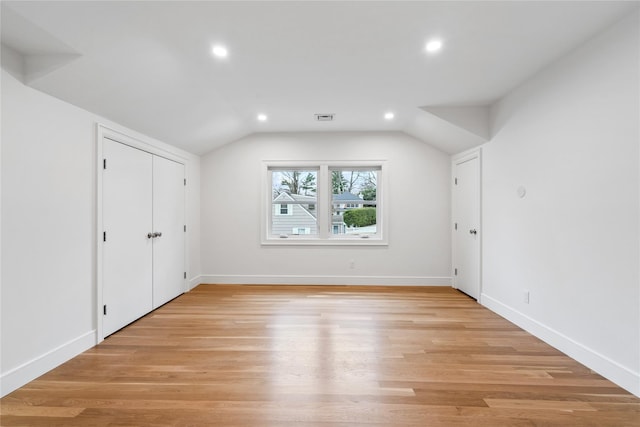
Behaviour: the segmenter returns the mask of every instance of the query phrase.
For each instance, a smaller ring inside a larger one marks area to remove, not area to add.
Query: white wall
[[[2,178],[2,201],[1,224],[2,233],[1,370],[0,394],[7,393],[95,344],[96,314],[95,242],[96,204],[96,123],[101,122],[157,147],[172,151],[189,159],[186,166],[189,182],[197,185],[187,186],[188,256],[187,264],[191,275],[199,277],[199,158],[120,127],[88,112],[25,86],[3,70],[2,75]]]
[[[241,139],[202,157],[202,267],[204,283],[401,284],[450,284],[450,161],[449,156],[403,133],[352,133],[258,134]],[[263,160],[387,160],[389,233],[389,247],[267,247],[260,244],[260,221]],[[349,268],[349,260],[355,261],[355,268]]]
[[[483,216],[484,226],[483,303],[640,396],[639,181],[639,50],[638,17],[634,15],[540,73],[494,106],[492,117],[494,138],[483,149]],[[527,189],[526,198],[519,199],[515,191],[521,185]],[[530,304],[523,303],[524,290],[530,291]]]

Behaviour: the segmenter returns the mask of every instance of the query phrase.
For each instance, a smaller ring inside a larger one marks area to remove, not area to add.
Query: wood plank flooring
[[[236,286],[202,285],[107,338],[103,343],[1,399],[0,426],[385,426],[640,426],[640,400],[451,288],[313,286]]]

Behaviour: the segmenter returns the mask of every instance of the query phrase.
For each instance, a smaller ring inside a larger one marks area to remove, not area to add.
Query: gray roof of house
[[[336,201],[355,201],[362,202],[363,199],[349,192],[344,192],[340,194],[333,194],[333,200]]]
[[[314,196],[309,196],[297,194],[293,194],[286,192],[282,192],[273,199],[274,201],[287,199],[296,201],[301,202],[311,203],[315,203],[317,198]]]

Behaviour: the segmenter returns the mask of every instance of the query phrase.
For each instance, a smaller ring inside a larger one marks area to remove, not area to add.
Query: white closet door
[[[477,156],[454,163],[454,173],[455,179],[453,189],[453,216],[456,226],[454,231],[453,248],[453,263],[456,274],[454,278],[455,287],[470,296],[477,300],[480,296],[480,259],[481,255],[480,236],[480,158]]]
[[[184,165],[155,155],[153,161],[153,220],[154,232],[162,235],[154,238],[153,281],[153,307],[156,308],[179,295],[185,291],[184,265],[185,243],[185,219],[184,208],[185,200]]]
[[[103,302],[106,307],[106,313],[103,318],[103,336],[109,335],[152,310],[152,253],[153,239],[147,236],[152,230],[152,177],[153,155],[110,140],[103,139],[103,154],[106,161],[106,168],[103,172],[103,221],[105,233],[103,247]]]

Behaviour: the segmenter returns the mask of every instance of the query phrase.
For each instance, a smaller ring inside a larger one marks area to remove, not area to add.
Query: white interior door
[[[184,265],[185,243],[185,220],[184,207],[185,197],[184,174],[184,165],[155,155],[153,161],[153,222],[154,232],[160,235],[153,239],[154,250],[153,269],[153,307],[156,308],[179,295],[185,291]]]
[[[147,236],[152,230],[152,155],[145,152],[105,138],[103,142],[103,155],[106,160],[106,167],[103,171],[103,199],[102,203],[104,232],[103,239],[103,302],[104,306],[103,327],[103,336],[109,335],[152,310],[152,239]]]
[[[454,179],[452,205],[454,227],[453,236],[453,252],[454,284],[456,288],[476,299],[480,296],[480,189],[480,159],[478,154],[454,161]]]

